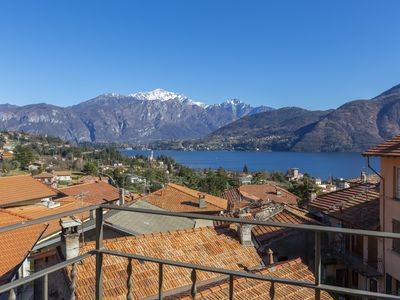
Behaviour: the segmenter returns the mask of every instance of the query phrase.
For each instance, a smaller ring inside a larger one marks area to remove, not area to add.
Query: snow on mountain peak
[[[128,95],[139,100],[147,100],[152,101],[156,100],[163,101],[176,100],[183,101],[188,99],[185,95],[167,91],[163,89],[157,88],[157,89],[147,92],[140,92]]]
[[[241,101],[242,100],[236,99],[229,99],[225,101],[224,104],[237,105],[245,103]]]
[[[183,102],[189,105],[194,105],[199,106],[204,108],[208,106],[207,105],[201,102],[197,102],[192,100],[185,96],[185,95],[168,91],[158,88],[157,89],[147,92],[140,92],[127,95],[129,96],[139,100],[148,101],[163,101],[178,100],[178,101],[183,103]]]

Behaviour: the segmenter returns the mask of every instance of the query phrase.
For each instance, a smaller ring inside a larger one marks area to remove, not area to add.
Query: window
[[[400,221],[394,219],[392,220],[392,224],[393,230],[391,230],[395,233],[400,233]],[[395,252],[400,253],[400,239],[393,239],[392,244],[393,242],[393,247],[392,247]]]
[[[400,199],[400,169],[399,167],[395,167],[394,170],[394,196],[396,199]]]
[[[396,296],[400,295],[400,282],[398,280],[394,279],[395,283],[395,295],[398,295]]]
[[[392,276],[388,274],[386,274],[386,293],[388,294],[392,294]]]

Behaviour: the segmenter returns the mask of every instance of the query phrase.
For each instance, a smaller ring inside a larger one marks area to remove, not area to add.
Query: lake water
[[[290,168],[295,167],[299,168],[302,173],[306,172],[314,176],[322,179],[326,179],[330,176],[336,177],[349,178],[359,176],[361,171],[364,170],[369,174],[372,172],[367,168],[367,159],[363,157],[360,153],[320,153],[298,152],[263,152],[249,151],[245,152],[239,151],[190,151],[154,150],[154,156],[164,155],[173,157],[178,162],[189,167],[199,169],[208,168],[215,169],[222,167],[228,170],[241,171],[246,163],[250,171],[281,171],[285,172]],[[124,155],[130,155],[141,154],[149,156],[151,152],[150,150],[123,150]],[[379,163],[377,159],[371,159],[371,164],[375,169],[379,170]]]

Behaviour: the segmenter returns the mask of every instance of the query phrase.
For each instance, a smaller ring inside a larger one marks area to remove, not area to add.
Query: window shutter
[[[396,167],[395,170],[395,198],[400,199],[400,168]]]
[[[396,233],[400,233],[400,221],[394,220],[394,219],[392,220],[393,232]],[[393,250],[399,253],[400,253],[400,240],[398,239],[393,239]]]

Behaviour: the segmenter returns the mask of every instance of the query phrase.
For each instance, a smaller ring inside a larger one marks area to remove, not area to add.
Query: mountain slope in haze
[[[64,108],[46,104],[36,104],[20,107],[8,104],[0,105],[0,130],[23,131],[39,134],[47,134],[56,136],[76,142],[115,142],[135,144],[146,143],[156,140],[197,138],[208,134],[222,126],[234,121],[244,116],[262,111],[272,110],[271,108],[263,106],[255,108],[237,100],[230,100],[221,104],[207,105],[203,103],[194,101],[183,95],[159,89],[152,91],[132,94],[127,96],[115,93],[104,94],[74,106]]]
[[[314,129],[305,134],[293,147],[294,150],[327,151],[362,151],[372,146],[380,143],[400,133],[400,85],[398,85],[370,100],[358,100],[349,102],[343,105],[328,115],[315,125]]]
[[[348,102],[335,110],[323,111],[310,111],[297,108],[284,108],[245,117],[221,128],[204,138],[192,143],[195,148],[250,150],[258,149],[262,150],[301,151],[362,151],[371,146],[379,143],[400,133],[400,85],[398,85],[370,100],[359,100]]]

